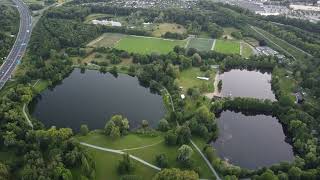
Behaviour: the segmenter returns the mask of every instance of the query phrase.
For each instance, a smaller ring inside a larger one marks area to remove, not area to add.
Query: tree
[[[157,165],[161,168],[167,168],[169,165],[168,159],[166,155],[165,154],[161,154],[156,156],[156,161]]]
[[[118,168],[118,173],[122,175],[125,174],[129,174],[133,172],[134,170],[134,166],[132,162],[131,161],[129,154],[125,154],[124,153],[123,158],[119,163]]]
[[[149,124],[147,120],[142,120],[142,124],[141,122],[142,126],[143,129],[144,127],[144,129],[149,127]]]
[[[189,146],[187,145],[183,145],[178,149],[178,153],[177,160],[181,162],[184,162],[190,159],[193,153],[193,149]]]
[[[81,124],[80,130],[80,134],[84,136],[88,134],[89,130],[88,126],[84,124],[82,126]]]
[[[278,180],[278,178],[274,173],[274,172],[269,169],[262,174],[261,175],[261,176],[256,179],[258,180]]]
[[[124,117],[121,115],[115,115],[110,118],[110,120],[106,123],[105,130],[105,134],[111,136],[111,132],[113,131],[113,137],[117,137],[117,132],[118,130],[120,131],[120,135],[126,135],[129,129],[129,123],[128,119]],[[119,130],[115,129],[116,126],[118,129]]]
[[[177,144],[179,144],[180,145],[189,143],[189,142],[191,138],[191,132],[189,127],[184,125],[185,126],[182,126],[178,127],[176,131],[177,137]]]
[[[6,166],[7,165],[5,165],[1,163],[0,164],[0,180],[4,180],[9,179],[9,172]]]
[[[165,142],[167,145],[171,145],[172,146],[177,144],[177,137],[178,139],[177,135],[174,130],[169,130],[165,135]]]
[[[202,64],[202,60],[201,56],[197,53],[193,54],[192,58],[192,62],[193,66],[201,66]]]
[[[161,171],[154,176],[153,180],[198,180],[199,178],[198,174],[197,173],[193,171],[189,171],[185,170],[184,171],[174,168],[170,169],[165,169]]]
[[[159,122],[158,128],[159,130],[164,132],[168,130],[170,128],[169,125],[168,121],[165,119],[161,119]]]
[[[290,168],[288,172],[289,178],[291,180],[299,180],[302,173],[301,169],[297,167],[293,167],[291,168]]]
[[[121,136],[120,132],[119,127],[115,126],[115,128],[114,126],[110,133],[110,137],[114,139],[116,139],[120,137]]]

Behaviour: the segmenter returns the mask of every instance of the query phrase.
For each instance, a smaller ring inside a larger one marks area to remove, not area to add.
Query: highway
[[[2,89],[5,84],[11,77],[11,75],[16,67],[19,63],[23,56],[26,50],[27,45],[30,39],[32,28],[32,18],[29,10],[27,5],[22,2],[22,0],[13,0],[14,3],[19,12],[20,16],[20,25],[18,34],[17,34],[15,42],[9,54],[4,62],[0,68],[0,90]]]

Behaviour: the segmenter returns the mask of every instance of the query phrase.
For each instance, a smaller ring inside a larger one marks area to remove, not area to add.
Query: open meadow
[[[115,140],[103,134],[102,131],[94,131],[85,136],[78,136],[77,138],[79,141],[105,148],[108,148],[117,150],[121,150],[142,159],[147,162],[151,164],[156,165],[156,161],[155,157],[160,154],[165,154],[168,158],[170,168],[171,167],[180,167],[179,163],[176,160],[178,154],[178,150],[179,146],[169,146],[165,144],[164,140],[164,136],[161,134],[157,135],[159,136],[151,137],[134,134],[129,134],[120,138]],[[116,154],[102,151],[90,148],[86,148],[92,155],[96,163],[97,172],[96,173],[97,179],[110,176],[113,179],[119,179],[119,175],[117,173],[117,166],[120,159],[122,158],[121,155]],[[204,161],[198,152],[193,148],[194,152],[192,159],[194,161],[194,165],[199,168],[201,178],[212,178],[212,174]],[[144,174],[144,178],[151,178],[157,171],[140,163],[134,160],[131,160],[137,165],[134,174]]]
[[[230,54],[240,54],[240,42],[238,41],[229,40],[225,40],[217,39],[215,45],[214,50],[221,53]]]

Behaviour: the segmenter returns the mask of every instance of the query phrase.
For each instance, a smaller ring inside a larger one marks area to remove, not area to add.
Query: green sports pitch
[[[215,45],[214,50],[221,53],[230,54],[240,54],[240,43],[239,41],[229,40],[225,40],[217,39]]]
[[[191,38],[188,43],[187,49],[188,48],[194,48],[200,51],[210,51],[212,48],[214,41],[214,39],[197,38]]]
[[[187,41],[183,40],[172,40],[157,38],[150,37],[136,36],[124,36],[116,45],[115,43],[115,48],[123,50],[130,52],[138,53],[147,54],[154,52],[161,53],[167,53],[173,50],[174,47],[178,45],[182,47],[184,47],[185,46]]]

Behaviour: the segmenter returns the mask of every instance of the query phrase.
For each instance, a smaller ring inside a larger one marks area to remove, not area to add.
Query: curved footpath
[[[97,146],[82,142],[79,143],[84,146],[85,146],[99,150],[103,151],[110,152],[118,154],[124,154],[126,153],[120,150],[117,150],[106,148],[101,147]],[[137,161],[154,169],[159,171],[162,169],[145,161],[135,156],[129,154],[129,157]]]

